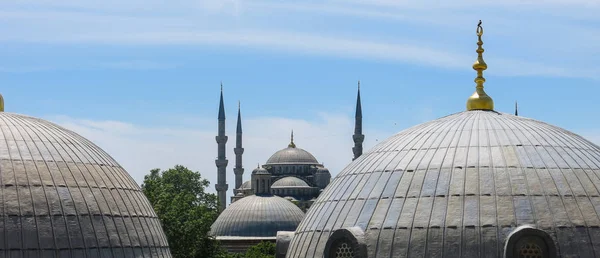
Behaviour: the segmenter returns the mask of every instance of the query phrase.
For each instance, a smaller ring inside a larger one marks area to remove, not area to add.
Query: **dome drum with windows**
[[[492,99],[485,93],[483,71],[488,67],[483,60],[482,23],[477,26],[478,57],[473,67],[477,72],[476,91],[467,101],[467,111],[456,113],[404,130],[381,142],[345,167],[319,196],[307,213],[288,243],[285,257],[600,257],[600,147],[578,135],[561,128],[533,119],[495,111]]]

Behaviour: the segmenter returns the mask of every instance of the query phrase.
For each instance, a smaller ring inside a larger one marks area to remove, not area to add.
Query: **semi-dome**
[[[283,198],[272,195],[252,195],[243,198],[233,203],[223,211],[211,227],[211,235],[217,238],[224,237],[275,237],[278,231],[294,231],[302,219],[304,215],[301,209],[291,202]]]
[[[280,179],[274,182],[271,186],[271,188],[282,188],[295,187],[293,188],[300,187],[310,187],[305,181],[301,179],[296,177],[289,176]]]
[[[289,246],[287,257],[336,257],[335,252],[344,252],[341,257],[351,251],[371,257],[478,257],[504,257],[505,247],[510,257],[516,252],[544,253],[544,257],[597,257],[597,244],[600,234],[600,147],[573,133],[555,126],[531,119],[492,111],[472,110],[451,115],[407,129],[383,141],[351,163],[340,173],[317,199],[299,226]],[[535,239],[519,246],[519,239]]]
[[[289,147],[278,151],[271,156],[267,161],[265,165],[281,165],[290,164],[297,165],[295,164],[310,165],[317,165],[319,164],[316,158],[312,154],[305,150],[300,148],[294,147]]]
[[[171,257],[166,239],[159,220],[140,188],[127,172],[109,155],[93,143],[76,133],[44,120],[22,115],[0,112],[0,169],[2,209],[0,256],[7,257]]]
[[[329,173],[329,170],[327,168],[323,167],[319,167],[317,170],[317,173]]]
[[[251,181],[249,180],[247,181],[246,181],[243,183],[242,184],[240,187],[240,189],[249,189],[253,188],[251,186]]]

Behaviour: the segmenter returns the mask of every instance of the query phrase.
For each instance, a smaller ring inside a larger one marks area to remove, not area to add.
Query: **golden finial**
[[[476,90],[474,94],[470,96],[467,102],[467,110],[493,110],[494,106],[492,98],[485,93],[484,89],[484,85],[485,79],[483,76],[483,71],[487,69],[487,65],[483,59],[482,55],[484,51],[482,47],[483,43],[482,40],[482,36],[484,31],[481,25],[483,21],[479,20],[476,32],[478,39],[477,43],[478,47],[476,51],[478,53],[478,57],[473,65],[473,69],[477,71],[477,76],[474,81],[476,82]]]
[[[291,141],[289,145],[287,146],[290,148],[296,148],[296,146],[294,142],[294,138],[292,137],[294,137],[293,133],[293,129],[291,132]]]
[[[0,112],[4,112],[4,100],[2,95],[0,93]]]

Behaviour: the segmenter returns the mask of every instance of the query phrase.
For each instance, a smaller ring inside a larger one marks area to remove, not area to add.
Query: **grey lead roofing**
[[[291,176],[289,176],[276,180],[271,186],[271,188],[277,188],[296,187],[309,187],[309,185],[303,180],[299,178]]]
[[[468,111],[451,115],[407,129],[383,141],[351,163],[337,176],[312,205],[291,241],[286,257],[322,257],[325,245],[330,234],[337,229],[357,226],[364,230],[369,257],[501,257],[507,235],[519,225],[532,225],[547,232],[556,242],[560,257],[600,257],[600,147],[569,131],[535,120],[492,111]]]
[[[217,237],[227,236],[246,237],[275,237],[278,231],[294,231],[302,219],[304,215],[301,209],[291,202],[278,196],[270,195],[252,195],[243,198],[233,203],[223,211],[211,227],[211,235]]]
[[[171,257],[166,239],[158,219],[150,204],[136,183],[120,165],[104,151],[89,141],[77,134],[47,121],[22,115],[0,112],[0,257]]]
[[[283,165],[287,164],[292,165],[317,165],[319,164],[316,158],[312,154],[307,151],[300,148],[294,147],[289,147],[278,151],[271,156],[267,161],[265,165]]]

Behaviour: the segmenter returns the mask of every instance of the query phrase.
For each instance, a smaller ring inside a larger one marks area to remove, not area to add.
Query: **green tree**
[[[208,235],[211,226],[218,216],[217,198],[215,194],[206,193],[205,189],[209,186],[209,181],[201,177],[200,173],[194,172],[183,166],[178,165],[161,173],[159,168],[151,170],[150,174],[145,176],[142,189],[152,205],[162,223],[163,229],[167,237],[172,255],[176,258],[215,257],[224,255],[217,242],[212,240]]]
[[[250,247],[246,252],[244,256],[244,258],[274,258],[276,254],[276,247],[275,243],[269,242],[261,242],[260,244]]]

